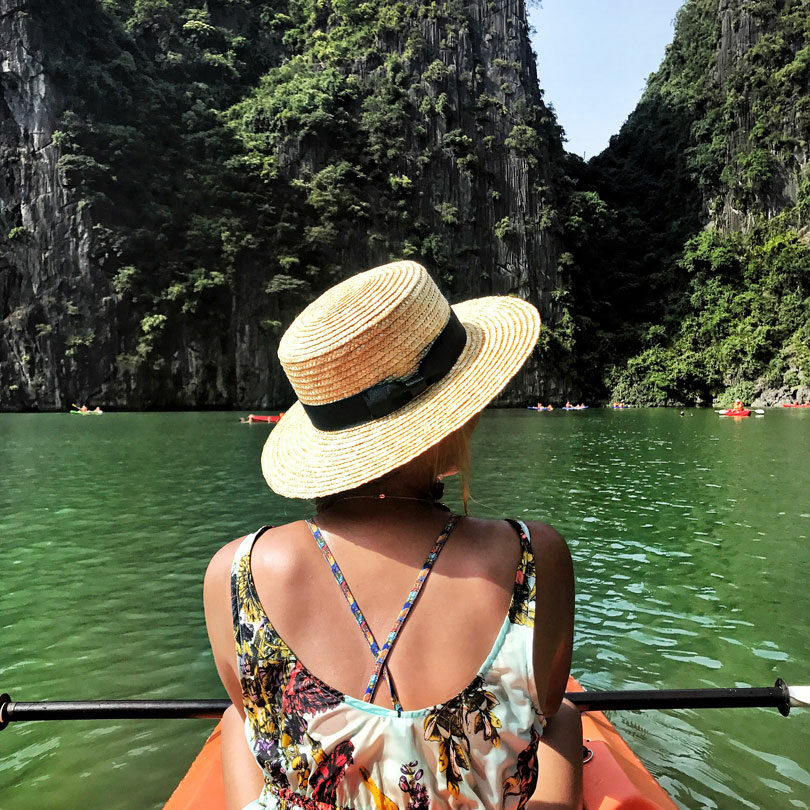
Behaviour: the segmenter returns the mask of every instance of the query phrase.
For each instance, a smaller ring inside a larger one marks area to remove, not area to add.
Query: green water
[[[587,688],[771,685],[778,675],[794,685],[810,681],[810,600],[806,578],[810,563],[810,411],[769,411],[765,418],[727,421],[710,412],[659,410],[579,412],[494,411],[485,413],[474,438],[473,514],[549,520],[568,538],[575,558],[578,596],[574,673]],[[201,605],[201,584],[207,561],[219,545],[260,525],[307,515],[307,504],[280,500],[265,487],[257,462],[268,427],[240,425],[232,413],[0,416],[0,689],[20,701],[49,699],[221,697],[222,692],[208,651]],[[160,808],[211,728],[209,721],[158,721],[18,723],[0,733],[0,807],[4,810]],[[611,719],[683,808],[810,808],[810,712],[796,711],[786,720],[774,710],[617,713]]]

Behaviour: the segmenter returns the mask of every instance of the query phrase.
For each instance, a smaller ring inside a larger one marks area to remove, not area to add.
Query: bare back
[[[404,710],[424,708],[448,700],[469,685],[489,655],[507,616],[521,552],[516,530],[506,521],[461,518],[449,537],[388,659],[388,667]],[[374,666],[374,658],[333,575],[304,520],[266,531],[255,544],[250,564],[260,601],[275,629],[309,671],[340,692],[361,699]],[[387,636],[448,516],[439,509],[390,506],[370,514],[355,504],[350,508],[326,510],[316,520],[375,638],[381,643]],[[538,692],[544,711],[555,712],[564,688],[564,679],[554,677],[554,669],[569,669],[571,626],[567,627],[568,600],[556,594],[566,577],[554,555],[556,532],[542,524],[534,524],[532,532],[538,571],[538,626],[536,630],[535,658]],[[382,684],[374,696],[374,703],[391,708],[391,698]],[[226,654],[235,665],[231,636],[221,646],[230,648]]]

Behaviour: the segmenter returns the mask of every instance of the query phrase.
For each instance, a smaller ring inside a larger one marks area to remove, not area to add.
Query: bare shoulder
[[[563,547],[567,548],[564,538],[554,527],[548,524],[540,522],[533,521],[526,524],[530,531],[533,542],[541,544],[541,547],[545,546],[552,547]]]
[[[274,576],[294,575],[301,563],[301,540],[302,536],[310,537],[310,533],[303,520],[268,528],[255,545],[252,557],[252,565],[255,575],[264,572],[273,572]]]
[[[221,547],[213,556],[208,565],[205,576],[204,587],[207,595],[213,588],[219,588],[225,582],[230,582],[230,573],[234,557],[239,546],[244,541],[244,536],[228,543]]]
[[[533,549],[536,557],[546,559],[552,564],[556,561],[564,563],[567,559],[570,563],[570,555],[568,547],[562,535],[550,525],[539,522],[527,522]],[[465,529],[468,535],[485,542],[490,543],[494,540],[502,540],[509,541],[515,537],[514,523],[503,519],[473,518],[468,516],[465,520]]]
[[[546,569],[555,568],[570,570],[572,566],[569,548],[563,536],[551,525],[539,522],[527,522],[535,559]],[[515,536],[514,524],[506,520],[466,517],[465,522],[465,530],[468,536],[491,545],[493,540],[502,540],[508,542]]]
[[[481,552],[488,565],[495,564],[501,564],[506,568],[513,567],[516,562],[512,557],[511,552],[505,553],[504,549],[513,549],[516,556],[519,552],[516,542],[516,535],[514,527],[505,519],[476,518],[468,516],[464,518],[463,532],[469,547],[477,547]]]
[[[290,541],[294,541],[301,527],[294,523],[268,528],[253,548],[251,565],[254,570],[267,569],[279,572],[286,566],[296,562],[297,558],[289,553]],[[208,566],[205,577],[205,591],[219,591],[223,588],[230,592],[230,576],[234,558],[239,547],[245,539],[247,534],[224,545],[214,554]]]
[[[506,520],[502,519],[482,518],[467,516],[465,518],[465,526],[470,533],[483,539],[490,540],[494,537],[514,538],[515,534],[515,530],[511,524]]]

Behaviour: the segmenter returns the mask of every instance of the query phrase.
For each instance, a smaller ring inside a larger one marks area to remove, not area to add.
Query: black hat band
[[[355,394],[333,402],[317,405],[301,403],[314,427],[323,431],[337,431],[364,424],[388,415],[403,407],[445,376],[457,361],[467,342],[467,332],[452,309],[448,322],[433,342],[414,372],[407,377],[378,383]]]

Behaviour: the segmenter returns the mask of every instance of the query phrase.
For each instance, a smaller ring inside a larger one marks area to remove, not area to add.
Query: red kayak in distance
[[[750,409],[726,409],[718,411],[718,415],[722,416],[733,417],[748,417],[751,413]]]
[[[805,403],[801,404],[799,403],[783,403],[781,407],[788,408],[810,408],[810,403]]]
[[[276,415],[260,415],[250,414],[247,418],[247,423],[277,423],[283,415],[283,413]]]

